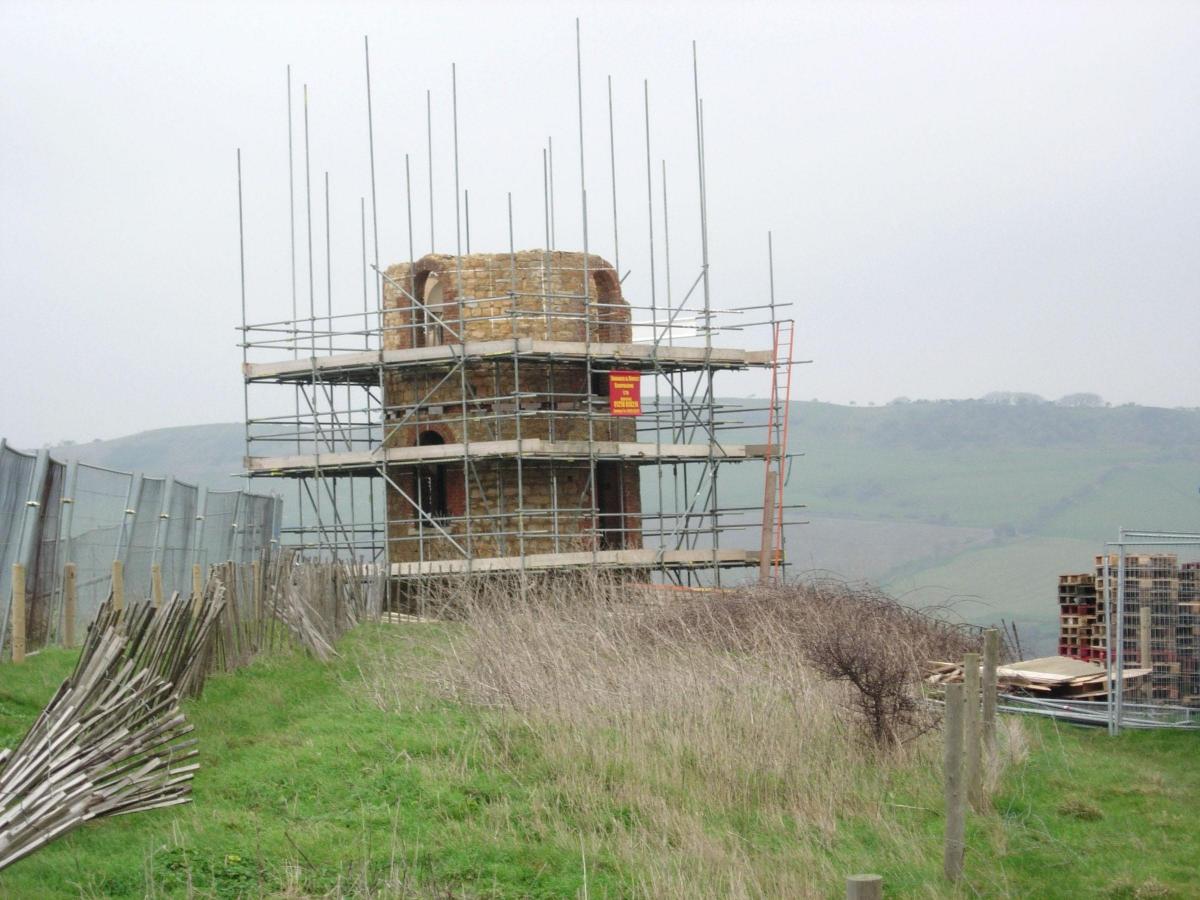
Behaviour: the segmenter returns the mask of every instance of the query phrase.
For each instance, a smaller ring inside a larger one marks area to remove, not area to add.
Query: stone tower
[[[510,254],[432,255],[387,269],[385,280],[383,351],[405,351],[383,373],[384,449],[409,448],[404,464],[388,465],[386,478],[388,558],[392,563],[642,548],[639,469],[622,448],[636,440],[636,418],[612,415],[609,402],[609,373],[619,369],[620,347],[632,343],[630,310],[613,267],[599,256],[535,250]]]

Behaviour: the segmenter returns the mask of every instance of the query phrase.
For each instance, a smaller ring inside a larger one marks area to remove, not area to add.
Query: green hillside
[[[893,403],[882,407],[853,407],[814,402],[793,403],[790,450],[804,455],[793,462],[786,490],[788,501],[806,505],[792,517],[810,522],[788,530],[788,556],[797,571],[824,570],[850,578],[874,580],[918,603],[942,603],[951,598],[967,620],[1017,620],[1033,649],[1049,651],[1055,628],[1055,576],[1060,572],[1086,569],[1120,527],[1200,531],[1200,410],[1123,407],[1073,408],[1047,403],[1000,404],[971,400]],[[243,453],[242,428],[236,423],[155,430],[118,439],[61,447],[57,452],[111,467],[170,474],[211,487],[231,487]],[[720,470],[721,501],[730,505],[755,504],[762,495],[761,466],[726,466]],[[723,400],[750,428],[725,432],[729,441],[761,441],[762,414],[736,410],[757,401]],[[730,535],[730,544],[754,542],[747,530]],[[657,492],[646,485],[645,502],[651,504]]]

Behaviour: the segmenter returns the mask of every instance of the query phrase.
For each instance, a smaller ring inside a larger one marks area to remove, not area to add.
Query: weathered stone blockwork
[[[393,468],[387,495],[390,562],[458,558],[463,554],[420,513],[407,494],[465,549],[468,541],[466,513],[470,508],[470,549],[476,557],[641,547],[639,469],[630,463],[597,462],[595,490],[590,484],[588,463],[504,460],[476,460],[464,471],[463,463],[444,463],[413,469]],[[599,257],[565,252],[523,251],[515,254],[475,254],[461,257],[429,255],[414,263],[390,267],[385,284],[385,350],[517,337],[579,342],[630,342],[630,311],[612,266]],[[384,383],[386,447],[520,439],[636,441],[635,420],[608,416],[607,373],[594,371],[589,383],[586,364],[578,362],[526,362],[510,355],[466,362],[465,374],[434,366],[388,371]]]

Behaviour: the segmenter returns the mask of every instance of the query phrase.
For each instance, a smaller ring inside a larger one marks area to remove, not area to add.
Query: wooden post
[[[848,876],[846,886],[846,900],[882,900],[883,894],[883,884],[881,876],[872,874],[860,874]]]
[[[770,573],[775,561],[771,558],[774,552],[774,538],[775,512],[773,502],[776,491],[776,473],[770,469],[771,461],[767,460],[768,470],[766,474],[764,496],[764,511],[760,545],[759,584],[767,584],[770,579]]]
[[[192,604],[194,613],[198,612],[201,602],[203,586],[201,567],[198,563],[193,565],[192,570]]]
[[[256,623],[261,622],[262,618],[262,597],[260,581],[260,562],[256,559],[251,562],[251,583],[252,599],[254,610],[254,618]]]
[[[124,604],[123,563],[116,559],[112,564],[112,586],[113,608],[119,613],[123,612]]]
[[[77,571],[75,563],[67,563],[64,569],[64,604],[63,641],[66,648],[74,648],[77,610]]]
[[[161,609],[163,604],[163,593],[161,564],[153,563],[151,569],[152,595],[152,601],[154,609]]]
[[[969,803],[974,810],[979,811],[983,805],[980,724],[980,658],[978,653],[966,653],[964,659],[964,772]]]
[[[995,755],[997,750],[996,727],[996,715],[998,687],[997,677],[1000,631],[995,628],[989,628],[984,633],[984,651],[982,685],[981,689],[983,694],[982,705],[983,712],[982,731],[984,749],[990,761]]]
[[[944,875],[948,880],[957,881],[962,875],[965,844],[965,796],[963,788],[963,733],[964,693],[962,684],[947,684],[945,690],[945,717],[944,786],[945,804]]]
[[[12,654],[12,663],[17,664],[24,663],[26,652],[26,575],[24,565],[15,562],[12,567],[12,595],[11,610],[12,632],[11,636]]]

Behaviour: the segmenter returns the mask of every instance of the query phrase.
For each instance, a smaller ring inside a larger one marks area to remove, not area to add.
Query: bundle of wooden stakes
[[[196,600],[174,601],[159,611],[146,602],[122,611],[109,599],[92,624],[74,672],[59,689],[20,744],[12,751],[0,750],[0,870],[65,833],[93,819],[153,809],[188,802],[197,741],[183,738],[193,729],[177,706],[181,692],[198,692],[203,683],[213,627],[221,613],[223,591],[219,585]]]
[[[192,730],[178,706],[180,697],[198,697],[209,674],[240,669],[260,654],[293,641],[324,662],[336,655],[333,645],[343,633],[368,617],[379,621],[386,580],[378,567],[346,562],[302,563],[294,552],[284,552],[244,565],[226,564],[212,567],[202,589],[197,568],[195,596],[175,595],[160,608],[150,601],[124,606],[123,591],[114,591],[91,625],[74,672],[63,684],[19,745],[12,751],[0,749],[0,870],[88,820],[188,802],[197,741],[182,738]]]

